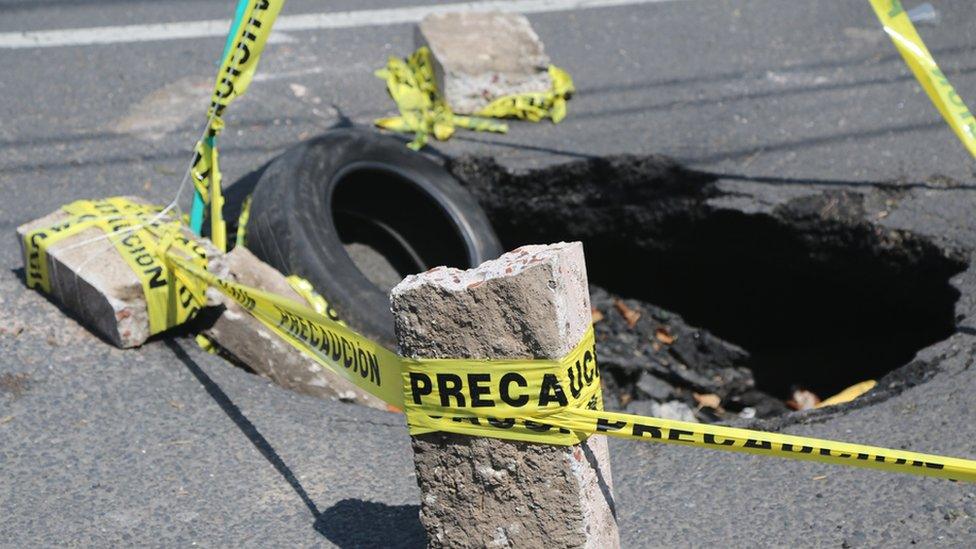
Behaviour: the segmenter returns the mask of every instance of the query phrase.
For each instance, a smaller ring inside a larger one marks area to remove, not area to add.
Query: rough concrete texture
[[[471,114],[483,108],[495,98],[515,93],[547,91],[552,85],[547,71],[550,61],[542,43],[524,15],[510,13],[459,13],[433,14],[424,18],[416,28],[415,39],[417,46],[428,46],[431,50],[437,84],[453,111],[462,114]]]
[[[558,447],[434,432],[412,438],[418,485],[422,491],[421,520],[428,534],[430,545],[436,547],[614,547],[619,546],[606,437],[594,436],[581,445]],[[559,358],[573,348],[590,324],[591,315],[582,245],[578,243],[562,243],[546,246],[525,246],[469,271],[441,268],[408,277],[390,293],[400,354],[419,358],[456,357],[485,358]]]
[[[47,260],[51,283],[51,297],[117,347],[128,348],[142,345],[150,335],[147,305],[140,280],[101,229],[90,228],[63,239],[47,248]],[[70,216],[59,208],[50,214],[18,226],[16,231],[22,258],[24,253],[24,236],[34,229],[54,225]],[[183,235],[195,239],[203,246],[211,260],[209,268],[218,275],[225,272],[220,252],[207,239],[194,235],[187,230]],[[208,292],[208,301],[211,305],[214,296]],[[128,197],[131,201],[142,202],[139,198]]]
[[[384,410],[388,409],[384,402],[359,388],[341,376],[323,367],[287,343],[229,298],[221,294],[221,302],[225,308],[212,326],[205,331],[221,348],[256,372],[291,390],[318,397],[354,402]],[[304,299],[294,291],[282,274],[256,257],[242,245],[225,255],[229,275],[239,283],[304,303]]]

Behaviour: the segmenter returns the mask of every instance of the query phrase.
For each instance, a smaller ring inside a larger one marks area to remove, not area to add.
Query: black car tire
[[[419,153],[410,151],[397,139],[361,129],[338,129],[296,145],[268,164],[259,177],[252,198],[245,245],[261,259],[286,274],[296,274],[308,280],[351,328],[390,347],[395,340],[387,290],[370,281],[350,256],[345,245],[351,242],[373,243],[385,250],[385,259],[401,276],[441,265],[469,268],[500,255],[503,250],[487,217],[472,195],[438,164]]]

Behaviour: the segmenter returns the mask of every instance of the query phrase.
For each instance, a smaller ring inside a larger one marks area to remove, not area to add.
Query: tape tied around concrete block
[[[386,81],[388,91],[399,109],[400,116],[377,119],[374,123],[379,127],[393,131],[414,134],[414,140],[407,145],[416,150],[424,146],[431,135],[442,141],[452,137],[456,127],[477,131],[507,133],[508,125],[490,119],[512,118],[536,122],[549,118],[556,124],[564,119],[567,111],[566,102],[575,91],[572,79],[567,72],[553,65],[547,67],[553,86],[547,91],[518,93],[496,98],[472,116],[454,114],[437,87],[428,47],[422,46],[405,59],[390,57],[385,67],[376,71],[374,75]]]
[[[206,303],[205,288],[195,280],[179,276],[168,267],[159,247],[165,246],[189,263],[206,268],[207,252],[201,245],[184,234],[178,221],[166,215],[161,208],[138,203],[123,197],[116,197],[96,201],[80,200],[67,205],[62,208],[70,217],[54,225],[36,228],[24,234],[25,278],[29,288],[38,288],[47,293],[51,293],[51,275],[46,251],[53,245],[90,228],[100,229],[139,279],[145,299],[148,317],[149,335],[157,334],[193,318]]]
[[[161,209],[121,198],[96,201],[78,201],[63,207],[72,216],[52,226],[36,228],[24,236],[27,285],[49,291],[50,283],[45,254],[48,246],[92,226],[114,236],[113,243],[142,281],[155,330],[171,326],[192,317],[205,301],[205,290],[211,286],[228,296],[280,337],[319,363],[394,407],[404,410],[412,433],[440,431],[549,444],[573,445],[593,434],[837,464],[976,482],[976,461],[804,437],[602,411],[599,374],[592,327],[569,353],[559,360],[406,359],[359,334],[343,324],[300,303],[231,281],[207,270],[205,252],[182,234],[179,221],[160,218]]]

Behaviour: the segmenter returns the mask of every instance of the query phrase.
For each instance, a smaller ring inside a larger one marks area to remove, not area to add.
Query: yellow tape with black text
[[[407,146],[413,149],[418,150],[426,144],[430,135],[442,141],[451,137],[457,127],[478,131],[505,133],[509,130],[507,124],[489,118],[515,118],[537,122],[549,117],[556,124],[566,117],[566,100],[576,91],[569,73],[551,64],[548,70],[553,85],[546,92],[520,93],[496,98],[473,116],[466,116],[453,113],[437,87],[429,48],[423,46],[405,59],[390,57],[385,67],[376,71],[374,75],[386,81],[389,94],[395,100],[400,116],[376,119],[375,123],[378,127],[404,133],[413,133],[415,137]]]
[[[224,127],[222,116],[227,107],[238,97],[244,94],[253,78],[262,52],[269,36],[274,22],[285,0],[250,0],[245,9],[237,35],[233,37],[220,66],[208,110],[208,121],[205,137],[196,143],[190,174],[191,180],[209,210],[212,242],[220,251],[227,251],[226,224],[223,218],[224,199],[222,193],[216,138]]]
[[[54,225],[37,229],[24,236],[27,285],[50,291],[47,251],[52,244],[93,227],[105,232],[141,281],[147,303],[151,333],[158,333],[192,318],[205,303],[204,290],[210,286],[226,294],[291,345],[368,392],[405,411],[411,434],[439,431],[552,444],[572,444],[596,434],[870,468],[976,482],[976,461],[796,436],[609,412],[602,410],[600,376],[592,331],[562,360],[419,360],[402,358],[337,321],[323,300],[318,311],[290,300],[209,273],[206,253],[199,244],[186,237],[179,220],[160,218],[161,209],[118,197],[95,201],[78,201],[63,207],[69,217]],[[225,250],[217,153],[212,140],[224,126],[220,116],[233,99],[246,90],[282,1],[254,0],[247,6],[240,31],[223,61],[211,103],[207,137],[197,144],[191,177],[211,208],[214,242]],[[449,136],[455,126],[501,131],[497,123],[442,112],[428,75],[429,56],[416,55],[406,62],[388,64],[384,76],[401,109],[401,117],[389,120],[387,128],[418,132],[415,144],[432,132],[438,138]],[[976,122],[929,54],[897,0],[871,0],[875,11],[924,88],[967,148],[976,155]],[[574,90],[567,74],[555,72],[553,90],[537,97],[501,98],[479,114],[537,119],[548,116],[557,122],[565,115],[565,99]],[[314,291],[300,280],[291,282],[304,295]]]
[[[595,434],[878,469],[976,482],[976,461],[804,437],[603,411],[600,378],[592,327],[568,355],[559,360],[481,360],[459,359],[446,360],[401,358],[392,351],[364,337],[328,315],[291,300],[237,283],[209,272],[200,246],[184,238],[179,221],[147,223],[160,209],[116,198],[98,201],[79,201],[64,207],[71,217],[54,226],[40,228],[25,236],[25,247],[28,284],[49,290],[45,253],[50,244],[93,226],[110,233],[123,229],[131,231],[115,245],[144,283],[151,316],[167,320],[155,328],[174,326],[176,320],[189,318],[204,302],[205,287],[217,288],[298,350],[394,407],[404,410],[412,435],[438,431],[551,444],[571,445]]]
[[[161,208],[138,203],[120,197],[94,201],[80,200],[62,207],[69,217],[56,225],[38,228],[24,235],[25,275],[28,287],[50,292],[51,288],[47,249],[58,242],[93,227],[114,236],[111,242],[140,280],[146,300],[150,334],[156,334],[178,325],[195,316],[205,302],[201,297],[204,288],[193,280],[176,278],[173,272],[167,268],[160,253],[160,231],[167,231],[168,237],[165,242],[173,255],[180,255],[186,263],[206,267],[208,254],[190,235],[189,229],[180,230],[181,223],[168,217],[160,217]]]
[[[916,30],[899,0],[869,0],[879,20],[916,78],[946,121],[969,152],[976,158],[976,120],[947,78],[935,61]]]

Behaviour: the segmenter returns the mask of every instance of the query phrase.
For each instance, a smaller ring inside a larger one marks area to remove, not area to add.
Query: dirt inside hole
[[[521,174],[512,174],[486,158],[464,158],[450,162],[449,169],[479,198],[506,246],[577,239],[585,245],[603,367],[612,392],[628,410],[645,400],[683,400],[702,419],[715,419],[701,405],[701,394],[717,394],[723,411],[771,417],[789,411],[784,403],[798,387],[826,398],[855,383],[881,377],[908,364],[917,351],[949,336],[954,330],[954,303],[960,295],[948,280],[967,266],[961,255],[954,256],[920,236],[887,229],[866,220],[866,193],[892,193],[881,187],[861,192],[820,190],[764,213],[750,213],[713,206],[722,195],[711,176],[689,171],[664,158],[623,156],[574,162]]]

